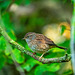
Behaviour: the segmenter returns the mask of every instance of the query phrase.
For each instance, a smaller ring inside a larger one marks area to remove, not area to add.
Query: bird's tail
[[[67,48],[59,46],[56,45],[56,47],[60,48],[61,49],[67,50]]]

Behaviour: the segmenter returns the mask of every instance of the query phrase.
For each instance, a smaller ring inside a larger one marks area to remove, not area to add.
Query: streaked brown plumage
[[[30,32],[28,33],[27,33],[23,39],[25,39],[28,45],[31,49],[33,52],[38,53],[42,53],[42,56],[39,58],[42,59],[40,58],[51,48],[57,47],[63,49],[67,49],[56,45],[53,41],[42,34],[34,33],[35,32]]]

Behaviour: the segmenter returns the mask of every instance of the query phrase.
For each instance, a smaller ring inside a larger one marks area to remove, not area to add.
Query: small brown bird
[[[25,39],[27,43],[31,50],[35,53],[42,53],[42,54],[39,59],[41,59],[46,52],[50,49],[56,47],[66,50],[66,48],[62,47],[56,45],[53,41],[42,34],[40,34],[32,32],[28,32],[23,39]]]

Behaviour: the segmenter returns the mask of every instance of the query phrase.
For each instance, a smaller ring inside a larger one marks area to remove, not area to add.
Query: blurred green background
[[[32,32],[41,33],[48,37],[49,38],[51,38],[57,45],[62,46],[68,48],[67,53],[70,54],[70,26],[72,15],[73,9],[73,5],[71,1],[72,0],[0,0],[0,24],[6,31],[10,37],[21,45],[25,47],[26,49],[31,51],[26,42],[23,40],[22,39],[27,32]],[[73,74],[72,71],[71,61],[63,63],[57,63],[43,64],[40,62],[25,54],[20,52],[19,50],[15,48],[6,41],[4,37],[0,34],[0,75],[71,75]],[[65,51],[61,49],[57,48],[53,48],[51,49],[50,49],[49,53],[44,55],[45,58],[49,58],[60,57],[65,55]],[[39,55],[41,54],[36,54]]]

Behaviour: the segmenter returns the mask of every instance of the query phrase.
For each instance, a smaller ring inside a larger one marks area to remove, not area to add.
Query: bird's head
[[[28,32],[24,37],[23,39],[27,40],[25,41],[27,42],[35,39],[36,35],[36,33],[32,32]]]

